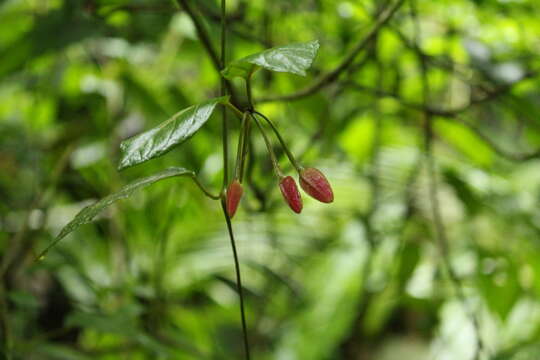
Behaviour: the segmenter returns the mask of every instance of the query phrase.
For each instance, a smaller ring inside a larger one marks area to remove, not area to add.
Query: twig
[[[258,103],[280,101],[290,101],[299,99],[313,94],[322,88],[330,84],[345,70],[351,65],[358,54],[367,47],[367,46],[378,33],[381,28],[386,24],[403,4],[406,0],[399,0],[382,12],[382,13],[365,36],[359,41],[355,45],[348,54],[335,69],[321,76],[310,85],[303,89],[297,92],[285,95],[265,97],[257,100]]]
[[[221,78],[222,63],[220,58],[212,43],[209,35],[202,23],[189,3],[189,0],[174,0],[178,7],[182,7],[186,12],[192,21],[196,29],[199,38],[203,46],[208,54],[213,65],[215,69]],[[237,103],[237,98],[236,94],[232,85],[228,80],[224,79],[225,85],[231,97],[231,102]]]

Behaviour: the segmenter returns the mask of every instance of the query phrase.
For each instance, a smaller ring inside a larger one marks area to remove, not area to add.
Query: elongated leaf
[[[188,175],[194,175],[193,171],[178,167],[172,167],[148,177],[139,179],[127,185],[117,192],[109,195],[93,204],[82,209],[61,231],[50,246],[41,254],[43,254],[63,238],[75,230],[82,225],[90,223],[94,220],[96,216],[106,208],[115,202],[122,199],[127,198],[132,195],[135,190],[141,189],[161,180],[173,177]]]
[[[236,77],[247,78],[260,67],[273,71],[291,73],[303,76],[306,75],[305,71],[310,67],[319,49],[319,42],[316,40],[308,42],[292,44],[279,47],[275,47],[246,57],[232,62],[222,71],[223,76],[228,79]]]
[[[124,141],[120,145],[122,156],[119,167],[119,170],[136,165],[164,154],[185,141],[189,138],[205,124],[218,104],[223,104],[229,100],[227,96],[209,100],[182,110],[158,126]]]

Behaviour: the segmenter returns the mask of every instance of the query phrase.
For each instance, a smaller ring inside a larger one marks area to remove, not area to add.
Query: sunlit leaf
[[[218,104],[223,104],[228,101],[228,97],[226,96],[209,100],[182,110],[158,126],[124,141],[120,145],[122,153],[119,169],[130,167],[160,156],[166,153],[189,138],[203,126],[209,118]]]
[[[277,72],[285,72],[305,76],[307,69],[311,66],[320,46],[318,40],[308,42],[292,44],[273,48],[260,52],[232,62],[222,71],[223,76],[229,80],[235,77],[247,78],[260,67]]]

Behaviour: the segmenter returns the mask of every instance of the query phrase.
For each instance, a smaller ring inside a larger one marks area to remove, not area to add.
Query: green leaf
[[[99,332],[120,334],[131,337],[137,335],[137,328],[136,326],[140,315],[143,310],[139,305],[133,304],[128,304],[110,313],[88,312],[83,312],[77,311],[70,314],[67,318],[65,324],[68,327],[78,327],[92,329]]]
[[[304,71],[310,67],[315,57],[320,46],[318,40],[308,42],[291,44],[279,47],[275,47],[246,57],[232,62],[221,72],[225,78],[230,79],[237,77],[247,78],[260,67],[273,71],[291,73],[303,76],[307,75]]]
[[[122,156],[119,167],[119,170],[130,167],[160,156],[166,153],[176,146],[182,143],[188,139],[204,125],[211,115],[218,104],[225,104],[229,99],[228,95],[223,97],[215,98],[187,108],[179,112],[158,126],[124,141],[120,145]]]
[[[116,201],[127,198],[132,195],[135,190],[141,189],[161,180],[173,177],[186,175],[195,176],[193,171],[178,167],[172,167],[148,177],[139,179],[125,186],[117,192],[109,195],[95,203],[84,208],[64,227],[52,243],[42,252],[42,256],[53,246],[66,236],[82,225],[90,223],[94,220],[97,215]]]

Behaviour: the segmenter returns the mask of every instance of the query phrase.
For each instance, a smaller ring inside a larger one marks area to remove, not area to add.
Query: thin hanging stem
[[[240,177],[243,159],[244,152],[245,134],[245,130],[247,122],[248,116],[248,112],[244,113],[239,134],[239,138],[238,143],[236,160],[235,167],[234,175],[234,179],[241,179]]]
[[[251,80],[253,72],[250,72],[246,79],[246,89],[248,104],[250,110],[253,110],[254,108],[252,97],[251,82]]]
[[[190,174],[190,176],[202,192],[208,197],[214,200],[218,200],[220,199],[220,195],[217,195],[213,194],[203,185],[195,174]]]
[[[248,144],[250,140],[251,124],[249,117],[247,117],[244,132],[243,146],[241,160],[239,177],[240,183],[241,181],[242,183],[244,174],[246,159],[248,155],[248,152],[249,148]]]
[[[298,162],[292,153],[289,149],[285,142],[274,123],[267,117],[261,113],[257,111],[253,111],[253,113],[261,117],[269,124],[279,141],[283,149],[292,165],[293,165],[298,172],[302,171],[303,169],[302,165]]]
[[[242,324],[243,335],[244,349],[247,360],[250,360],[250,356],[249,343],[247,333],[247,329],[245,312],[244,307],[243,286],[242,286],[240,266],[239,260],[236,248],[235,240],[230,217],[227,212],[225,198],[223,197],[221,201],[223,212],[226,222],[229,236],[233,253],[234,262],[235,266],[237,290],[239,295],[240,303],[241,320]]]
[[[223,151],[224,173],[222,190],[221,195],[221,204],[227,227],[233,254],[236,278],[236,284],[240,302],[240,308],[244,348],[246,360],[250,360],[250,354],[244,304],[243,289],[241,278],[241,272],[231,220],[227,210],[224,190],[228,182],[228,129],[225,106],[222,111],[223,128],[222,126],[223,136]],[[226,0],[221,0],[221,57],[220,61],[221,69],[225,69],[226,57]],[[221,94],[225,96],[226,86],[226,80],[221,76]],[[243,134],[241,132],[240,137],[240,141],[242,141]],[[233,109],[238,110],[235,106],[231,106]],[[239,148],[242,152],[243,144]],[[242,125],[244,126],[244,120]]]
[[[222,131],[223,151],[223,173],[222,192],[227,185],[229,180],[228,167],[228,127],[226,107],[222,107]],[[221,0],[221,45],[220,68],[225,69],[226,57],[226,0]],[[221,96],[227,95],[226,79],[221,75],[221,85],[220,92]]]
[[[273,150],[271,143],[266,134],[260,122],[256,117],[252,115],[252,118],[256,124],[260,131],[262,135],[269,154],[272,164],[276,174],[281,179],[284,175],[280,168],[278,163],[277,158]]]

